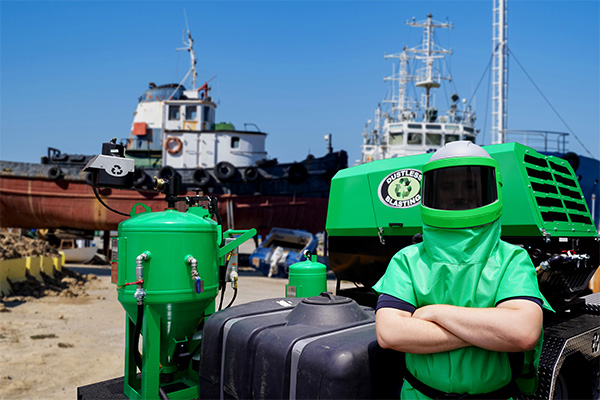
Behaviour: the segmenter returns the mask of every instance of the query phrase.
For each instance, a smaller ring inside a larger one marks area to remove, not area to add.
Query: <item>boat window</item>
[[[426,129],[432,129],[437,130],[441,129],[441,125],[433,124],[427,124],[426,127]]]
[[[422,135],[421,133],[417,133],[409,132],[407,138],[407,144],[412,145],[421,145],[423,142]]]
[[[196,120],[197,118],[197,106],[194,105],[192,106],[187,105],[186,108],[185,119],[189,121],[192,120]]]
[[[231,148],[239,148],[240,142],[240,138],[238,137],[231,137]]]
[[[427,132],[426,135],[426,145],[428,145],[441,146],[442,138],[441,134]]]
[[[450,125],[450,124],[445,126],[445,130],[451,131],[452,132],[457,131],[459,130],[459,126],[457,125]]]
[[[469,141],[473,143],[475,143],[475,137],[471,135],[464,135],[463,140]]]
[[[180,116],[179,115],[179,111],[180,107],[178,106],[170,105],[169,108],[168,116],[169,120],[179,120]]]
[[[474,129],[470,127],[464,127],[464,130],[465,132],[474,133]]]
[[[399,145],[404,144],[404,137],[403,132],[399,132],[395,133],[390,133],[389,138],[389,145]]]
[[[422,124],[408,124],[408,128],[417,129],[422,129]]]
[[[210,108],[207,106],[203,106],[202,109],[202,121],[204,122],[208,122],[209,120],[209,116]]]
[[[445,137],[445,143],[448,143],[452,142],[460,140],[459,139],[459,135],[455,134],[446,134]]]
[[[388,126],[388,131],[394,133],[402,132],[403,130],[403,124],[392,124]]]

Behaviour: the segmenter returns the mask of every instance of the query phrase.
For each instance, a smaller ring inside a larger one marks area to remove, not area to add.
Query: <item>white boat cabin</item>
[[[475,143],[476,130],[472,127],[457,123],[404,121],[402,122],[396,122],[387,124],[383,130],[384,134],[379,145],[363,145],[363,162],[367,162],[379,159],[383,159],[418,154],[435,151],[447,143],[460,140],[467,140]]]
[[[230,124],[215,124],[216,104],[207,96],[208,88],[206,84],[197,90],[187,90],[181,85],[173,84],[158,86],[151,84],[150,88],[143,94],[135,111],[131,134],[127,144],[127,155],[136,159],[137,166],[157,166],[157,160],[163,166],[170,166],[174,168],[213,168],[219,162],[226,161],[237,167],[254,165],[256,161],[266,158],[267,154],[265,148],[266,134],[258,131],[238,131]]]

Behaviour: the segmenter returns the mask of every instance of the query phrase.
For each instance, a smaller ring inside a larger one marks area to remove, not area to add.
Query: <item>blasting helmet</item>
[[[502,210],[502,202],[501,179],[499,172],[499,164],[484,149],[469,141],[455,141],[447,144],[434,153],[429,161],[424,165],[423,176],[421,210],[422,220],[427,225],[444,228],[464,228],[485,225],[499,218]]]

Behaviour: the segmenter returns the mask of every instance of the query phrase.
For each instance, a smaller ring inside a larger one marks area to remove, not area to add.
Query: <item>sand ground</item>
[[[97,279],[88,279],[83,288],[84,294],[71,298],[66,297],[14,298],[0,306],[0,399],[76,399],[77,387],[113,378],[123,375],[125,340],[125,313],[116,297],[116,286],[110,283],[110,267],[75,265],[66,265],[70,269],[83,274],[95,275]],[[271,279],[249,271],[241,271],[238,295],[234,305],[267,298],[284,297],[286,279]],[[223,304],[228,304],[233,292],[228,287]],[[333,292],[336,281],[328,280],[328,289]]]

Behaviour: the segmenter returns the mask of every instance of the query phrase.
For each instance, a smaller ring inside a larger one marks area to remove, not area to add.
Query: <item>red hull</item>
[[[93,194],[92,187],[83,183],[68,181],[55,181],[37,178],[25,178],[0,176],[0,226],[19,228],[68,228],[90,230],[116,230],[119,223],[127,218],[110,211],[100,204]],[[255,228],[263,233],[273,227],[296,229],[303,229],[314,233],[324,231],[328,198],[298,198],[274,196],[252,196],[220,195],[219,200],[219,208],[225,227],[239,229]],[[105,189],[100,192],[102,198],[111,208],[124,212],[129,212],[135,203],[141,202],[147,205],[154,211],[163,211],[166,207],[164,195],[153,192],[145,193],[129,190]]]

